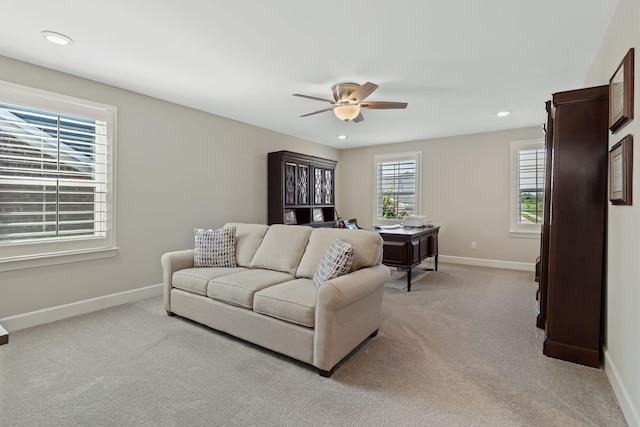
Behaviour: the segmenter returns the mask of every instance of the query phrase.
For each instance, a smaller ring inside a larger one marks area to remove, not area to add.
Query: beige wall
[[[539,252],[539,239],[513,238],[509,236],[510,141],[543,139],[542,126],[529,128],[369,147],[343,150],[340,157],[341,172],[338,178],[340,215],[346,218],[357,217],[359,222],[367,228],[373,225],[374,184],[375,185],[373,158],[375,154],[396,153],[420,151],[422,155],[422,213],[440,227],[439,250],[441,255],[525,263],[533,263]],[[544,100],[540,101],[540,122],[544,121]],[[471,241],[477,242],[477,250],[471,250]]]
[[[636,0],[620,0],[618,7],[594,61],[584,86],[606,85],[630,47],[635,47],[635,119],[615,134],[610,134],[609,141],[610,148],[627,134],[635,135],[633,187],[634,193],[633,206],[608,206],[608,248],[606,309],[605,368],[628,421],[631,426],[640,426],[640,331],[640,264],[638,260],[640,245],[640,101],[640,27],[638,23],[640,16],[640,2]]]
[[[0,79],[5,81],[117,106],[118,110],[117,173],[117,243],[120,248],[116,257],[105,259],[0,273],[0,318],[12,316],[161,283],[160,255],[166,251],[193,247],[193,227],[217,227],[228,221],[266,222],[267,152],[286,149],[338,160],[337,150],[105,85],[0,57]]]

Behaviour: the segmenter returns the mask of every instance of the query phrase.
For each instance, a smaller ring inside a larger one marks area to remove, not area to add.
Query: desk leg
[[[438,271],[438,256],[436,253],[435,258],[435,271]]]
[[[407,284],[408,292],[412,291],[411,290],[411,283],[412,273],[412,269],[409,267],[407,270]]]

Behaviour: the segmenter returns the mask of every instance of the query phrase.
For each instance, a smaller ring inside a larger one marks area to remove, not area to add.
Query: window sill
[[[539,231],[510,231],[509,233],[510,237],[515,238],[539,239],[541,236],[541,231],[537,230]]]
[[[28,256],[7,258],[0,260],[0,272],[24,269],[77,262],[91,260],[106,258],[115,256],[119,248],[114,248],[98,249],[75,251],[59,252]]]

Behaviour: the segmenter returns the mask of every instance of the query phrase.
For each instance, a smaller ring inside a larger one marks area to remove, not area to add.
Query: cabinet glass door
[[[323,182],[324,186],[323,190],[324,196],[324,204],[334,204],[334,194],[333,190],[334,186],[333,174],[334,170],[326,169],[324,172],[324,178]]]
[[[309,183],[310,179],[309,174],[309,166],[297,164],[298,171],[297,190],[297,205],[309,205]]]
[[[284,191],[284,199],[285,205],[291,206],[298,205],[309,205],[309,166],[296,163],[286,162],[284,176],[285,180]]]
[[[334,170],[332,169],[314,168],[314,193],[313,200],[315,205],[330,205],[334,203]]]

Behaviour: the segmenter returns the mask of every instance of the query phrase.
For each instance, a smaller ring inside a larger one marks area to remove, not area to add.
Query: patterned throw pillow
[[[231,226],[214,230],[194,229],[195,239],[194,267],[236,267],[236,230],[235,226]]]
[[[331,279],[350,273],[354,257],[354,250],[353,245],[338,238],[332,243],[323,256],[314,274],[313,280],[317,287]]]

